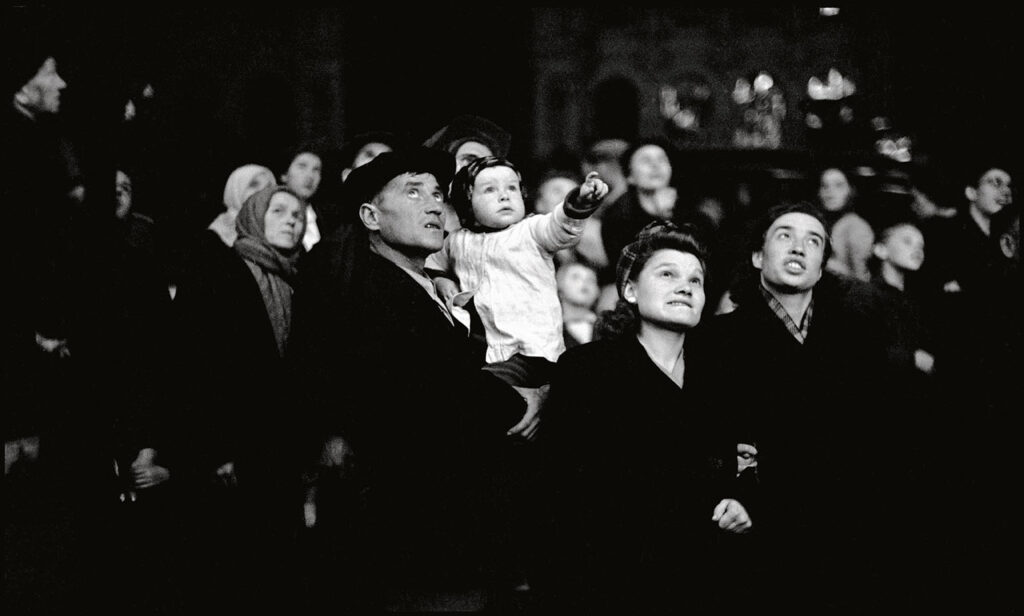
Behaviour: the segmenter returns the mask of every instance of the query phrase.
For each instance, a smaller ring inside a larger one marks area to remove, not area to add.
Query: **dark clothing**
[[[738,293],[736,311],[712,319],[709,348],[716,351],[709,377],[712,398],[744,420],[739,441],[757,446],[756,499],[748,504],[758,546],[752,557],[759,572],[754,581],[775,607],[829,609],[844,608],[859,600],[884,600],[884,589],[872,585],[882,566],[906,558],[896,536],[881,539],[894,494],[904,478],[892,457],[904,437],[887,411],[883,379],[886,353],[874,304],[856,301],[846,285],[865,284],[835,278],[826,273],[813,290],[814,314],[805,343],[799,343],[756,290]],[[887,551],[885,564],[870,551],[883,546]]]
[[[541,551],[545,572],[534,585],[556,613],[626,613],[679,612],[691,607],[716,605],[709,584],[722,573],[714,564],[712,548],[724,538],[711,517],[721,498],[737,497],[733,483],[736,471],[735,440],[713,412],[694,397],[690,383],[702,378],[698,359],[686,354],[685,388],[680,389],[655,365],[633,334],[590,343],[568,350],[559,360],[544,413],[545,423],[540,436],[547,482],[537,510],[551,512]]]
[[[1002,261],[997,242],[984,233],[970,215],[968,208],[964,208],[952,219],[936,219],[924,228],[927,250],[927,258],[923,264],[922,275],[930,287],[941,289],[947,282],[956,281],[963,293],[973,295],[986,292],[999,279],[994,274],[997,264]]]
[[[69,266],[71,245],[72,204],[66,195],[71,186],[66,164],[61,152],[61,139],[55,118],[43,117],[33,120],[17,112],[8,97],[5,110],[0,113],[0,203],[20,213],[22,229],[5,248],[7,279],[3,304],[2,382],[4,415],[2,426],[5,440],[38,433],[52,426],[54,409],[45,405],[45,398],[32,391],[33,382],[45,388],[61,377],[55,363],[36,349],[35,332],[52,339],[66,339],[71,298]]]
[[[367,251],[357,256],[357,269],[316,268],[326,278],[306,278],[302,288],[317,290],[297,297],[294,357],[309,380],[310,405],[315,410],[322,435],[341,435],[352,445],[358,476],[352,479],[364,484],[368,519],[361,532],[372,583],[390,582],[406,588],[453,588],[480,583],[487,567],[492,515],[490,490],[496,459],[507,444],[506,431],[520,419],[526,407],[517,392],[483,370],[483,351],[461,326],[450,323],[441,308],[411,276],[387,260]]]
[[[244,600],[246,606],[277,609],[296,598],[296,538],[301,519],[300,407],[302,383],[285,368],[259,287],[246,262],[224,245],[221,253],[211,245],[210,259],[182,282],[174,302],[177,315],[175,370],[178,416],[175,444],[180,459],[176,474],[185,492],[187,537],[185,549],[198,555],[190,570],[189,592],[192,610],[213,606],[224,609]],[[215,470],[232,461],[239,486],[233,489],[218,485]]]

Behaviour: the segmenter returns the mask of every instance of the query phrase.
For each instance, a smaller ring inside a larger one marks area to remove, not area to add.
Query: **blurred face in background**
[[[287,171],[282,177],[282,183],[305,199],[309,199],[317,190],[321,180],[322,162],[319,156],[310,152],[300,152],[292,161]]]
[[[477,159],[486,157],[493,156],[492,150],[480,142],[474,141],[466,141],[458,147],[455,153],[456,172]]]
[[[822,172],[819,185],[818,196],[821,204],[824,209],[831,212],[841,211],[848,204],[852,190],[846,175],[839,169],[831,168]]]
[[[649,144],[637,149],[630,159],[629,175],[627,181],[632,185],[636,186],[638,190],[651,191],[662,189],[668,186],[672,176],[672,167],[668,156],[664,149],[657,145]]]
[[[353,170],[371,161],[379,155],[383,153],[392,151],[391,147],[383,143],[375,142],[371,142],[363,146],[356,154],[353,160],[352,166]]]
[[[977,187],[968,187],[965,192],[968,199],[976,209],[986,216],[992,216],[1008,205],[1012,204],[1012,187],[1010,175],[1002,169],[994,168],[987,171],[979,181]]]
[[[924,248],[925,244],[923,235],[915,226],[907,224],[892,228],[877,245],[875,253],[877,257],[883,261],[888,262],[900,270],[907,271],[916,271],[920,269],[925,257]]]
[[[569,178],[559,176],[549,178],[540,185],[534,207],[535,212],[542,214],[547,213],[552,211],[558,203],[562,202],[570,191],[579,186],[579,183]]]
[[[589,267],[578,263],[569,263],[559,268],[557,278],[558,292],[563,302],[577,306],[592,308],[599,295],[599,288],[595,271]]]

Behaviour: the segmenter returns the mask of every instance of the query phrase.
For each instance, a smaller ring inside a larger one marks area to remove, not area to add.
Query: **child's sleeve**
[[[586,220],[567,217],[563,202],[557,205],[551,213],[532,216],[527,219],[532,237],[542,249],[553,254],[560,250],[572,247],[579,243]]]

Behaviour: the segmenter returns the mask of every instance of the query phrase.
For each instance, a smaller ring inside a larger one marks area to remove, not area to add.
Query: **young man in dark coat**
[[[876,544],[881,509],[892,506],[881,470],[899,470],[886,467],[892,448],[882,443],[898,438],[879,401],[885,397],[878,378],[885,361],[885,351],[869,307],[855,305],[839,280],[822,273],[830,251],[823,214],[807,203],[780,205],[769,210],[750,239],[751,277],[732,294],[738,306],[734,312],[715,318],[709,333],[715,368],[710,370],[709,402],[738,419],[739,466],[756,479],[755,499],[747,505],[758,524],[754,532],[753,575],[740,586],[756,585],[773,604],[788,608],[834,609],[847,607],[864,598],[858,591],[878,577],[879,562],[864,547]],[[867,596],[879,596],[874,588]]]
[[[489,547],[496,531],[489,487],[499,452],[508,445],[510,431],[529,432],[536,426],[534,402],[527,407],[523,395],[482,370],[483,351],[437,297],[423,268],[426,257],[442,247],[444,223],[441,204],[454,167],[450,154],[417,148],[383,154],[351,173],[345,184],[346,206],[357,210],[369,246],[352,273],[326,267],[323,279],[305,281],[315,291],[297,299],[295,359],[310,383],[309,393],[326,441],[323,460],[364,485],[366,519],[357,531],[365,541],[364,561],[357,565],[368,578],[360,591],[371,594],[368,606],[419,611],[460,606],[461,610],[482,601],[474,591],[487,586]],[[332,524],[322,508],[307,524]]]

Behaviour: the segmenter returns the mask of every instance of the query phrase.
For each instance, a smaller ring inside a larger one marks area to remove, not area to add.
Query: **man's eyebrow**
[[[773,232],[781,230],[793,231],[794,227],[791,225],[781,225],[774,227]],[[807,233],[818,237],[823,239],[826,237],[825,234],[820,233],[815,230],[808,230]]]

